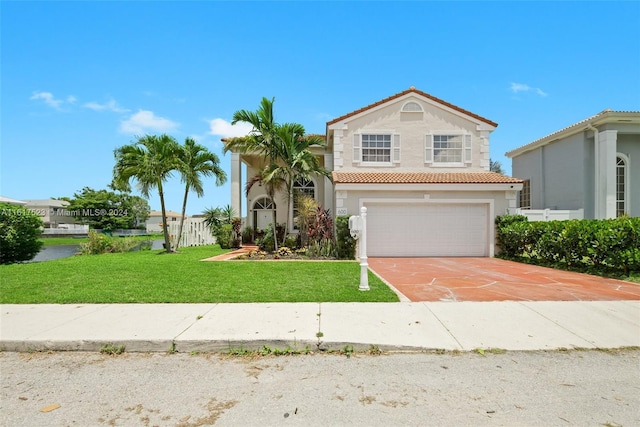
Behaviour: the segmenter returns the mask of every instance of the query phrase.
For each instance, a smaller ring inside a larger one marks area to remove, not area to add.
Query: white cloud
[[[240,122],[233,125],[229,122],[220,118],[216,118],[209,121],[210,129],[210,135],[218,135],[222,137],[233,137],[244,136],[253,130],[252,125],[246,123]]]
[[[165,118],[156,116],[152,111],[145,110],[141,110],[132,115],[127,119],[122,121],[120,127],[120,131],[124,133],[141,134],[148,131],[167,132],[174,130],[179,125],[177,123]]]
[[[89,102],[84,104],[83,107],[96,111],[111,111],[121,113],[129,112],[130,110],[124,108],[119,106],[115,100],[111,98],[106,103],[102,104],[95,102]]]
[[[513,93],[524,92],[534,92],[538,94],[539,96],[546,97],[548,94],[541,89],[539,88],[532,87],[527,84],[519,83],[513,83],[512,81],[510,88]]]
[[[66,101],[71,104],[75,103],[77,100],[78,99],[74,96],[71,95],[67,97]]]
[[[55,99],[52,93],[48,92],[34,92],[30,99],[33,100],[43,100],[45,104],[49,105],[51,107],[56,109],[60,109],[61,104],[65,101],[59,99]]]
[[[538,88],[535,89],[535,90],[538,95],[545,97],[547,96],[547,92],[546,94],[545,92]]]

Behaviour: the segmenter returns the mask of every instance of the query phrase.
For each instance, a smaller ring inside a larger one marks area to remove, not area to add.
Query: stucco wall
[[[337,202],[341,208],[346,208],[346,215],[358,215],[362,199],[385,199],[389,200],[398,199],[423,199],[428,198],[433,201],[440,200],[452,200],[456,199],[471,200],[475,200],[490,199],[494,200],[494,215],[503,215],[507,213],[508,209],[513,210],[515,205],[510,206],[510,199],[515,202],[516,192],[494,191],[445,191],[441,190],[435,191],[402,191],[394,190],[388,191],[360,190],[338,190],[336,193]],[[506,193],[513,193],[509,195]]]
[[[247,206],[247,225],[255,228],[254,219],[254,205],[257,200],[267,196],[264,186],[254,184],[246,198]],[[286,190],[284,189],[276,192],[274,200],[276,205],[276,221],[281,224],[287,222],[287,201]],[[328,208],[332,207],[332,200],[328,203],[325,202],[325,178],[321,176],[313,176],[312,180],[315,186],[315,199],[318,204],[323,207]],[[259,172],[251,167],[247,167],[247,175],[246,179],[249,180]]]
[[[585,193],[584,172],[585,168],[584,133],[579,133],[561,141],[549,144],[543,147],[543,180],[544,186],[542,190],[544,209],[566,209],[571,210],[583,208],[585,203]]]
[[[584,133],[580,133],[566,139],[546,145],[520,155],[512,160],[512,172],[514,176],[524,180],[530,179],[531,209],[576,209],[585,208],[585,175],[589,175],[584,164],[590,155],[585,149]]]
[[[425,136],[427,132],[448,131],[453,131],[472,134],[472,164],[468,167],[445,168],[437,167],[436,171],[488,170],[488,131],[485,139],[477,129],[477,124],[423,101],[416,97],[404,98],[363,116],[349,121],[347,130],[342,134],[340,144],[335,147],[336,158],[343,160],[337,164],[336,170],[380,171],[401,169],[405,171],[423,170],[428,166],[425,162]],[[400,134],[400,163],[387,166],[371,166],[353,163],[353,133],[377,132],[390,132]],[[419,103],[425,112],[401,112],[402,106],[410,101]]]

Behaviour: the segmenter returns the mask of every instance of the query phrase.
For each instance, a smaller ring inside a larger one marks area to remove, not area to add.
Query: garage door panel
[[[410,205],[388,204],[376,204],[368,205],[367,222],[367,251],[369,256],[488,256],[488,209],[486,204],[459,204],[414,204]]]

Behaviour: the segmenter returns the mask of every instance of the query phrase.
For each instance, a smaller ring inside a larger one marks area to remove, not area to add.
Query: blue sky
[[[256,109],[262,96],[275,97],[276,120],[302,123],[309,133],[324,133],[327,121],[404,90],[412,86],[500,124],[491,136],[491,155],[510,175],[511,165],[503,153],[609,108],[616,110],[640,110],[640,2],[149,2],[60,2],[4,1],[0,2],[1,30],[1,158],[0,195],[18,199],[40,199],[73,195],[85,186],[103,189],[111,182],[114,148],[135,141],[135,135],[168,133],[182,142],[187,135],[195,138],[220,157],[222,167],[229,172],[230,156],[223,154],[220,138],[244,132],[229,125],[234,110]],[[213,180],[205,185],[205,197],[190,196],[188,214],[230,203],[230,185],[216,187]],[[183,190],[177,175],[166,187],[169,209],[180,211]],[[153,210],[160,207],[156,194],[149,201]]]

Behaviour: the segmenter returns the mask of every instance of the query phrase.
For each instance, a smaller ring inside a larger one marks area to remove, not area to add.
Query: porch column
[[[238,217],[242,217],[242,200],[241,181],[242,183],[240,154],[233,152],[231,154],[231,206],[234,211]]]
[[[598,133],[598,151],[599,173],[596,179],[599,184],[599,209],[595,218],[603,219],[616,218],[616,164],[617,142],[617,130],[607,130]]]
[[[325,177],[324,180],[324,196],[323,194],[324,203],[323,204],[325,209],[330,209],[335,218],[336,213],[334,209],[333,184],[329,179]],[[332,172],[333,168],[333,154],[324,154],[324,168]]]

